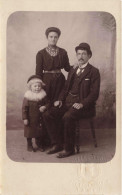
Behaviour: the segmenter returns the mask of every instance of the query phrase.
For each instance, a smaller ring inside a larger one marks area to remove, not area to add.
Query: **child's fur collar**
[[[27,100],[34,101],[40,101],[41,100],[46,96],[46,92],[42,89],[41,90],[39,93],[34,93],[30,90],[26,91],[25,95],[24,96]]]

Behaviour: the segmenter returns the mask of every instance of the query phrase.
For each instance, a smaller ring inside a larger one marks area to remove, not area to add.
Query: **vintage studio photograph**
[[[11,14],[8,19],[6,29],[7,48],[6,52],[7,70],[7,103],[6,126],[6,151],[9,158],[16,162],[61,163],[105,163],[113,159],[116,152],[116,22],[114,17],[111,13],[105,12],[63,12],[19,11]]]

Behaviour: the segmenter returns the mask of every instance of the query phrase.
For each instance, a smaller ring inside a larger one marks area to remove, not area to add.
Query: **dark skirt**
[[[65,82],[65,78],[63,74],[61,73],[44,73],[43,77],[43,81],[46,85],[46,92],[48,97],[52,103],[57,100],[58,100],[59,96],[60,93],[64,86]]]

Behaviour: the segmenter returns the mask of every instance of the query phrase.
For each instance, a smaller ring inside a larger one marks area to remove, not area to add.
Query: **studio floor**
[[[23,130],[7,130],[6,139],[6,145],[7,153],[10,159],[17,162],[25,162],[46,163],[104,163],[110,161],[114,156],[116,148],[116,130],[114,129],[109,129],[105,128],[107,129],[96,129],[96,134],[98,146],[99,147],[95,148],[94,145],[91,133],[89,129],[85,129],[80,132],[80,144],[81,142],[80,149],[80,153],[73,155],[69,157],[60,159],[56,157],[56,154],[49,155],[44,152],[36,151],[38,152],[29,152],[27,151],[26,140],[23,135],[24,134]]]

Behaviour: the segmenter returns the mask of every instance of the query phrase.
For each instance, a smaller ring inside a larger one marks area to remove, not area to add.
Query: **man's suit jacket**
[[[90,64],[88,62],[88,64],[85,68],[83,73],[81,73],[80,77],[80,81],[79,94],[80,102],[78,102],[83,104],[83,109],[87,117],[88,112],[92,114],[90,114],[91,116],[95,115],[95,108],[96,100],[98,99],[100,87],[100,75],[99,70]],[[74,68],[71,69],[68,75],[67,82],[66,80],[65,86],[63,90],[60,95],[59,100],[65,101],[66,98],[71,88],[73,82],[73,78],[77,71],[78,67],[74,69]]]

